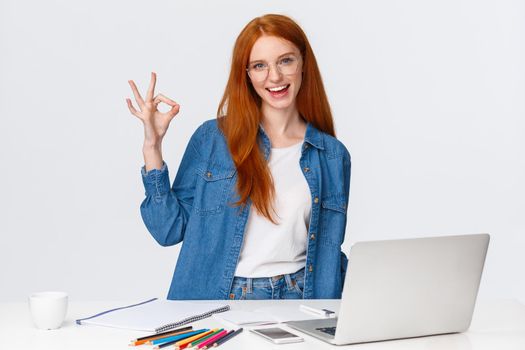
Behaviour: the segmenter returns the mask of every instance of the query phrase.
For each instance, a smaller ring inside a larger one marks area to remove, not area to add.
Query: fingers
[[[171,99],[161,94],[156,95],[158,96],[153,97],[156,84],[156,73],[151,71],[151,78],[149,86],[146,95],[146,100],[143,99],[138,90],[136,85],[132,79],[128,81],[132,90],[140,111],[138,111],[134,108],[130,99],[126,99],[130,112],[135,116],[142,120],[145,109],[149,112],[152,106],[154,107],[152,112],[157,111],[157,107],[159,103],[163,102],[172,107],[169,111],[163,114],[167,116],[171,119],[178,113],[180,109],[180,105]]]
[[[141,108],[141,111],[144,105],[144,101],[141,96],[133,80],[129,80],[128,82],[130,85],[134,95],[136,101],[139,106],[140,110]]]
[[[161,94],[159,94],[155,97],[154,102],[154,104],[157,105],[161,102],[163,102],[171,106],[171,108],[168,112],[164,113],[164,114],[168,116],[170,120],[178,113],[180,109],[180,105],[171,99]]]
[[[146,100],[148,102],[153,100],[155,86],[156,84],[156,73],[152,72],[151,73],[151,77],[150,84],[147,91]]]
[[[163,102],[171,106],[178,105],[176,102],[165,96],[161,94],[158,94],[155,98],[153,102],[156,104]]]
[[[127,101],[128,108],[133,115],[140,119],[143,119],[140,116],[138,111],[134,108],[130,99],[128,98],[126,98],[126,103]]]
[[[178,105],[174,105],[170,110],[171,111],[166,112],[166,114],[169,118],[169,120],[173,119],[178,113],[180,109],[180,105],[176,104]]]

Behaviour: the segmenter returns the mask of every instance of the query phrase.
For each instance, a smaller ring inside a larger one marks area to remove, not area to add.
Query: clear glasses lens
[[[297,71],[299,64],[299,59],[295,56],[291,55],[289,56],[285,56],[275,63],[275,65],[280,73],[284,75],[294,75]],[[268,63],[264,62],[257,62],[251,64],[247,69],[250,78],[256,81],[261,81],[266,80],[269,72],[270,67]]]

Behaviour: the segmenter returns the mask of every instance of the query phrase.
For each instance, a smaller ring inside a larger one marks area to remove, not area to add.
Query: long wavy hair
[[[250,200],[260,214],[275,223],[273,202],[275,193],[272,177],[257,138],[259,125],[262,119],[261,106],[261,99],[254,89],[246,70],[252,48],[257,40],[264,35],[273,36],[287,40],[296,46],[301,53],[303,64],[303,76],[301,86],[296,98],[296,106],[301,117],[318,129],[330,135],[335,136],[333,121],[329,103],[326,95],[321,76],[314,54],[305,34],[298,24],[287,16],[275,14],[268,14],[257,18],[249,22],[241,32],[236,40],[233,50],[231,66],[229,77],[225,90],[217,111],[218,124],[225,137],[238,174],[237,185],[237,190],[240,200],[234,204],[244,206]]]

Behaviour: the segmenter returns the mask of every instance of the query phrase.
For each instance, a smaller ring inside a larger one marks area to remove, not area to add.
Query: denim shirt
[[[217,120],[210,120],[203,123],[191,137],[172,186],[170,184],[167,165],[147,172],[142,167],[142,177],[146,192],[146,197],[140,207],[142,218],[147,228],[156,241],[163,246],[171,246],[183,241],[167,299],[228,299],[243,242],[243,238],[250,209],[250,200],[245,207],[231,205],[240,199],[236,191],[237,172],[224,136],[217,124]],[[308,124],[299,163],[310,189],[312,201],[311,217],[309,226],[303,298],[340,298],[348,259],[341,250],[346,226],[351,163],[350,154],[341,142]],[[270,156],[271,144],[263,129],[259,128],[259,140],[266,159]]]

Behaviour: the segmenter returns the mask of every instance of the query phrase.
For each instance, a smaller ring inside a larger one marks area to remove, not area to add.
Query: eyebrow
[[[297,53],[295,52],[288,52],[284,53],[277,57],[278,59],[284,56],[292,54],[292,55],[297,56]],[[250,61],[248,64],[250,65],[257,62],[266,62],[263,60],[253,60],[255,61]]]

